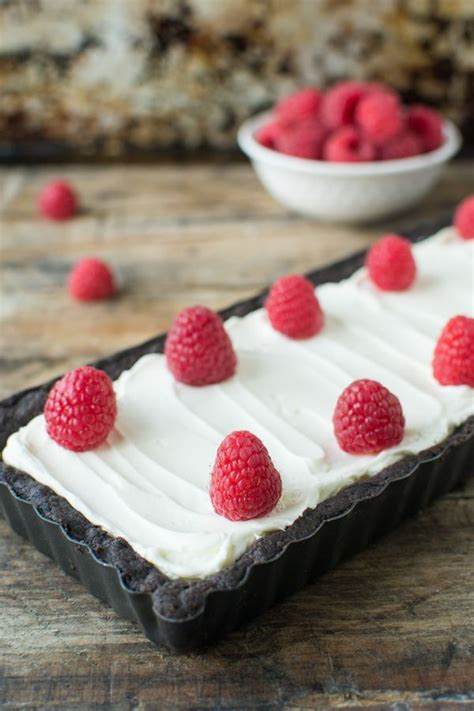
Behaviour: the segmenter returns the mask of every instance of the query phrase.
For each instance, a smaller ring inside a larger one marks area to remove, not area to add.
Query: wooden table
[[[80,708],[149,709],[337,708],[344,709],[474,709],[474,489],[473,485],[450,495],[379,543],[204,653],[178,656],[153,647],[130,622],[121,619],[0,522],[0,623],[1,648],[0,707],[8,709]],[[263,192],[246,163],[226,163],[115,167],[14,168],[0,171],[1,239],[2,260],[0,392],[2,396],[163,331],[179,308],[197,302],[218,308],[252,294],[282,273],[308,269],[361,248],[383,230],[400,230],[449,206],[473,189],[473,161],[460,161],[450,165],[437,189],[412,213],[370,228],[319,225],[286,213]],[[78,258],[89,253],[107,258],[120,272],[124,283],[120,298],[95,306],[71,303],[63,286],[69,269]],[[79,218],[60,225],[40,220],[34,206],[40,185],[59,172],[74,181],[84,207]]]

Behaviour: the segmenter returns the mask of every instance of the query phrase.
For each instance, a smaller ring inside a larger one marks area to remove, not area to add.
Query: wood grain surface
[[[17,535],[0,518],[0,707],[7,709],[304,709],[325,708],[405,711],[474,709],[474,485],[454,492],[380,542],[204,653],[179,656],[156,648],[129,622],[121,619]],[[177,309],[198,302],[218,308],[248,296],[284,272],[309,269],[364,247],[381,231],[409,229],[417,220],[433,216],[474,190],[474,163],[465,159],[449,166],[436,190],[415,210],[389,222],[364,228],[322,225],[288,214],[264,193],[246,163],[181,164],[117,167],[16,168],[0,170],[1,258],[0,396],[40,382],[67,369],[149,337],[166,328]],[[83,305],[71,303],[63,286],[72,263],[88,253],[104,257],[120,272],[123,286],[119,297],[104,304]],[[81,194],[82,214],[66,224],[47,223],[36,216],[35,201],[41,184],[59,173],[71,179]]]

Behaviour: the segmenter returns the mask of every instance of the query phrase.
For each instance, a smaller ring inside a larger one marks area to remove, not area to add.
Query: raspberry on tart
[[[474,239],[474,195],[470,195],[463,200],[458,206],[455,212],[453,223],[460,237],[464,239]]]
[[[271,324],[274,329],[293,339],[305,339],[314,336],[322,329],[324,322],[324,315],[322,311],[313,286],[311,282],[301,275],[294,274],[281,277],[272,286],[266,301],[265,306]]]
[[[397,235],[391,234],[382,237],[370,248],[366,260],[366,265],[369,276],[373,283],[380,289],[386,291],[402,291],[408,289],[414,282],[417,270],[410,241]]]
[[[74,266],[69,275],[68,280],[68,288],[70,296],[74,299],[80,301],[94,301],[106,299],[111,297],[116,293],[117,289],[115,278],[111,269],[104,261],[97,258],[88,257],[82,259]]]
[[[282,487],[281,478],[272,461],[267,449],[258,437],[247,431],[234,431],[225,437],[218,449],[211,477],[210,496],[215,512],[233,521],[242,521],[265,516],[273,510],[281,497]]]
[[[323,150],[323,158],[328,161],[337,162],[362,162],[371,161],[376,159],[376,152],[375,148],[357,129],[352,126],[345,126],[336,130],[330,135],[325,144]]]
[[[404,435],[405,420],[400,402],[397,397],[377,381],[362,379],[353,382],[344,390],[338,399],[333,416],[334,432],[339,445],[343,451],[352,454],[376,454],[400,443]]]
[[[466,385],[474,388],[474,318],[467,317],[462,315],[457,315],[449,320],[442,330],[435,347],[432,366],[435,379],[442,385]]]
[[[64,180],[54,180],[47,184],[42,190],[38,199],[38,206],[39,210],[44,217],[56,221],[66,220],[70,218],[77,212],[78,204],[78,198],[73,188],[70,183]]]
[[[175,319],[167,335],[165,346],[165,355],[169,369],[177,380],[186,384],[196,386],[202,386],[221,382],[231,377],[236,370],[237,360],[230,338],[223,325],[221,318],[214,312],[206,307],[197,305],[182,310]]]
[[[116,398],[111,379],[106,373],[91,366],[85,366],[69,372],[52,387],[46,402],[44,410],[47,431],[50,437],[61,446],[70,450],[80,452],[94,449],[104,442],[114,427],[117,411]]]

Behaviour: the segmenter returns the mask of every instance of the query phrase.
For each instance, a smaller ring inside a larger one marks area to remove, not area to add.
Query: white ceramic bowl
[[[242,150],[250,159],[261,181],[271,195],[290,210],[325,221],[353,223],[369,222],[401,211],[415,204],[429,191],[439,176],[444,164],[457,152],[461,144],[460,132],[452,122],[445,120],[443,145],[434,151],[406,159],[360,163],[339,163],[311,160],[285,155],[262,146],[254,138],[255,131],[271,117],[269,112],[252,117],[242,125],[238,134],[238,142]]]

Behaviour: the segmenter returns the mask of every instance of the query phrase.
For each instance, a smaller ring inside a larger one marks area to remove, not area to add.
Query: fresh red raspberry
[[[422,153],[423,147],[418,137],[413,131],[405,130],[388,143],[381,147],[380,156],[382,160],[396,160],[411,157]]]
[[[68,289],[71,297],[76,300],[83,301],[91,301],[109,298],[115,294],[116,290],[116,284],[114,274],[105,262],[96,258],[88,257],[82,259],[74,266],[69,275],[68,282]]]
[[[390,92],[373,92],[362,98],[358,104],[355,113],[355,121],[367,138],[371,140],[375,145],[382,146],[397,136],[401,131],[403,127],[403,119],[402,110],[398,96]]]
[[[116,399],[112,381],[106,373],[91,366],[85,366],[69,372],[53,386],[46,402],[44,410],[47,431],[50,437],[62,447],[75,451],[87,451],[95,448],[104,442],[114,427],[117,411]]]
[[[327,140],[323,148],[323,158],[328,161],[337,162],[364,162],[376,160],[376,152],[374,146],[352,126],[345,126],[335,131]]]
[[[255,133],[255,137],[256,141],[265,147],[270,149],[274,149],[276,145],[276,142],[281,132],[281,128],[279,124],[275,121],[270,121],[259,128]]]
[[[42,190],[39,196],[38,203],[39,210],[43,216],[49,219],[59,221],[71,218],[77,211],[78,202],[76,194],[73,188],[67,181],[61,180],[54,180],[47,184]]]
[[[327,90],[323,98],[321,109],[321,117],[323,122],[329,129],[334,130],[352,123],[357,105],[362,98],[367,95],[367,85],[356,81],[343,81],[336,84]]]
[[[333,422],[335,435],[341,449],[351,454],[376,454],[385,449],[395,446],[403,440],[405,420],[400,402],[397,397],[377,381],[362,379],[353,382],[344,390],[338,399],[333,416]]]
[[[165,353],[168,366],[176,379],[189,385],[199,386],[222,382],[234,374],[238,362],[230,339],[219,316],[211,310],[202,306],[193,306],[182,310],[175,319],[168,333],[165,345]]]
[[[293,339],[305,339],[314,336],[322,329],[324,322],[324,315],[322,311],[311,282],[301,275],[294,274],[281,277],[275,282],[271,288],[265,304],[266,310],[270,321],[274,329]]]
[[[414,105],[408,109],[406,120],[408,126],[418,137],[422,145],[424,151],[428,152],[439,148],[443,142],[443,120],[440,114],[434,110],[422,105]]]
[[[370,249],[366,258],[366,265],[370,279],[380,289],[386,291],[400,291],[408,289],[412,284],[416,276],[416,265],[409,240],[394,234],[389,234],[379,239]]]
[[[283,131],[278,135],[275,146],[278,151],[285,154],[307,159],[319,159],[321,156],[321,151],[325,136],[325,130],[316,120],[308,119]]]
[[[474,239],[474,194],[464,199],[458,206],[455,212],[453,223],[460,237],[464,239]]]
[[[280,498],[282,490],[281,478],[272,461],[267,449],[259,438],[247,431],[235,431],[226,436],[218,448],[211,478],[210,496],[215,512],[233,521],[253,519],[267,515],[274,509]]]
[[[322,96],[321,92],[317,89],[313,87],[306,87],[280,100],[277,104],[275,110],[277,121],[283,126],[290,126],[309,119],[315,119],[319,112]]]
[[[474,318],[459,315],[450,319],[443,329],[439,337],[434,351],[433,364],[433,375],[438,382],[443,385],[466,385],[474,388]]]

